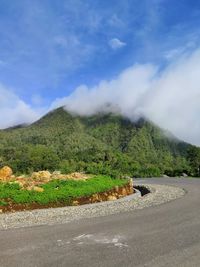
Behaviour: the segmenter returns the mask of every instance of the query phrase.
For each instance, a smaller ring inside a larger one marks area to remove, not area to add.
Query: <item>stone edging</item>
[[[83,218],[87,218],[103,216],[129,211],[136,209],[143,209],[143,208],[161,204],[181,197],[186,193],[183,189],[178,187],[162,185],[141,185],[148,188],[152,192],[142,197],[141,197],[139,193],[134,194],[117,200],[91,204],[88,204],[80,206],[74,206],[58,208],[53,208],[37,210],[20,212],[5,214],[0,214],[0,230],[12,228],[26,227],[30,226],[41,225],[47,225],[60,224],[69,222],[77,220]]]

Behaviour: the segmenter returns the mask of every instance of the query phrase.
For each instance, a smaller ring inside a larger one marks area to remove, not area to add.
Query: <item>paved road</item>
[[[70,267],[77,266],[86,267],[101,266],[105,267],[114,266],[120,266],[124,267],[133,266],[147,266],[160,267],[164,266],[181,267],[200,267],[200,179],[191,179],[183,178],[179,179],[165,178],[159,179],[140,179],[140,183],[176,185],[186,189],[187,193],[184,197],[162,205],[135,211],[117,214],[111,216],[88,219],[81,220],[63,225],[43,226],[0,231],[0,267],[33,267],[52,267]]]

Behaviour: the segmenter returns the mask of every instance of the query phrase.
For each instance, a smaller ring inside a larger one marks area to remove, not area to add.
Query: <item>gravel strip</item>
[[[142,197],[139,192],[129,196],[117,200],[79,206],[74,206],[58,208],[53,208],[36,210],[4,214],[0,214],[0,230],[12,228],[26,227],[30,226],[41,225],[47,225],[60,224],[69,222],[83,218],[87,218],[103,216],[114,214],[122,212],[129,211],[136,209],[143,209],[143,208],[161,204],[181,197],[186,193],[183,189],[176,187],[172,186],[160,185],[141,185],[148,188],[152,192]]]

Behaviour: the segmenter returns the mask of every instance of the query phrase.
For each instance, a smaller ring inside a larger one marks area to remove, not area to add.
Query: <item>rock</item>
[[[79,205],[79,201],[75,200],[72,202],[73,207],[74,206],[78,206]]]
[[[115,186],[114,188],[117,193],[119,190],[119,186]]]
[[[0,213],[3,213],[3,211],[4,210],[0,209]]]
[[[99,200],[99,195],[97,194],[93,194],[91,198],[91,201],[92,203],[100,201]]]
[[[122,189],[121,187],[119,191],[118,191],[121,196],[126,196],[127,194],[127,190],[123,187]]]
[[[52,174],[51,179],[54,179],[65,180],[69,178],[65,176],[67,175],[59,174]]]
[[[182,175],[183,177],[187,177],[189,176],[185,173],[183,173]]]
[[[37,172],[33,172],[31,176],[32,179],[38,181],[43,182],[47,182],[51,180],[51,173],[48,171],[41,171]]]
[[[20,176],[16,178],[15,181],[18,182],[23,183],[23,184],[27,182],[28,180],[29,179],[22,176]]]
[[[133,187],[133,180],[131,178],[129,181],[129,186],[132,187]]]
[[[13,172],[11,168],[7,166],[4,166],[4,167],[0,169],[0,180],[7,181],[9,181],[11,179]]]
[[[60,171],[54,171],[51,176],[52,179],[63,179],[63,176]]]
[[[115,196],[111,195],[107,197],[107,200],[110,201],[116,200],[118,198]]]
[[[23,188],[29,191],[33,190],[33,186],[28,186],[25,188]]]
[[[30,185],[32,186],[28,186],[26,189],[26,190],[30,191],[34,190],[33,191],[39,192],[43,192],[45,190],[43,188],[36,186]]]
[[[44,189],[40,187],[34,186],[33,189],[34,191],[39,192],[43,192],[44,190]]]
[[[129,182],[126,194],[128,195],[134,193],[133,182],[132,178],[131,180],[130,178]]]

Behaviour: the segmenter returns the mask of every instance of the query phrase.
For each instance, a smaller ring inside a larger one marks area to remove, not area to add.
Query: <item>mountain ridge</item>
[[[180,173],[187,171],[188,166],[186,158],[186,151],[190,145],[175,138],[173,139],[166,136],[161,128],[143,118],[139,119],[137,122],[133,122],[119,114],[109,113],[100,113],[90,116],[83,116],[71,114],[61,107],[48,113],[37,121],[27,126],[17,127],[7,129],[0,131],[0,156],[2,163],[10,165],[15,171],[26,172],[30,170],[47,169],[59,169],[66,171],[73,169],[89,172],[119,172],[125,174],[137,176],[145,176],[174,173],[176,164],[176,171]],[[11,152],[6,154],[10,148]],[[41,158],[48,157],[45,160]]]

